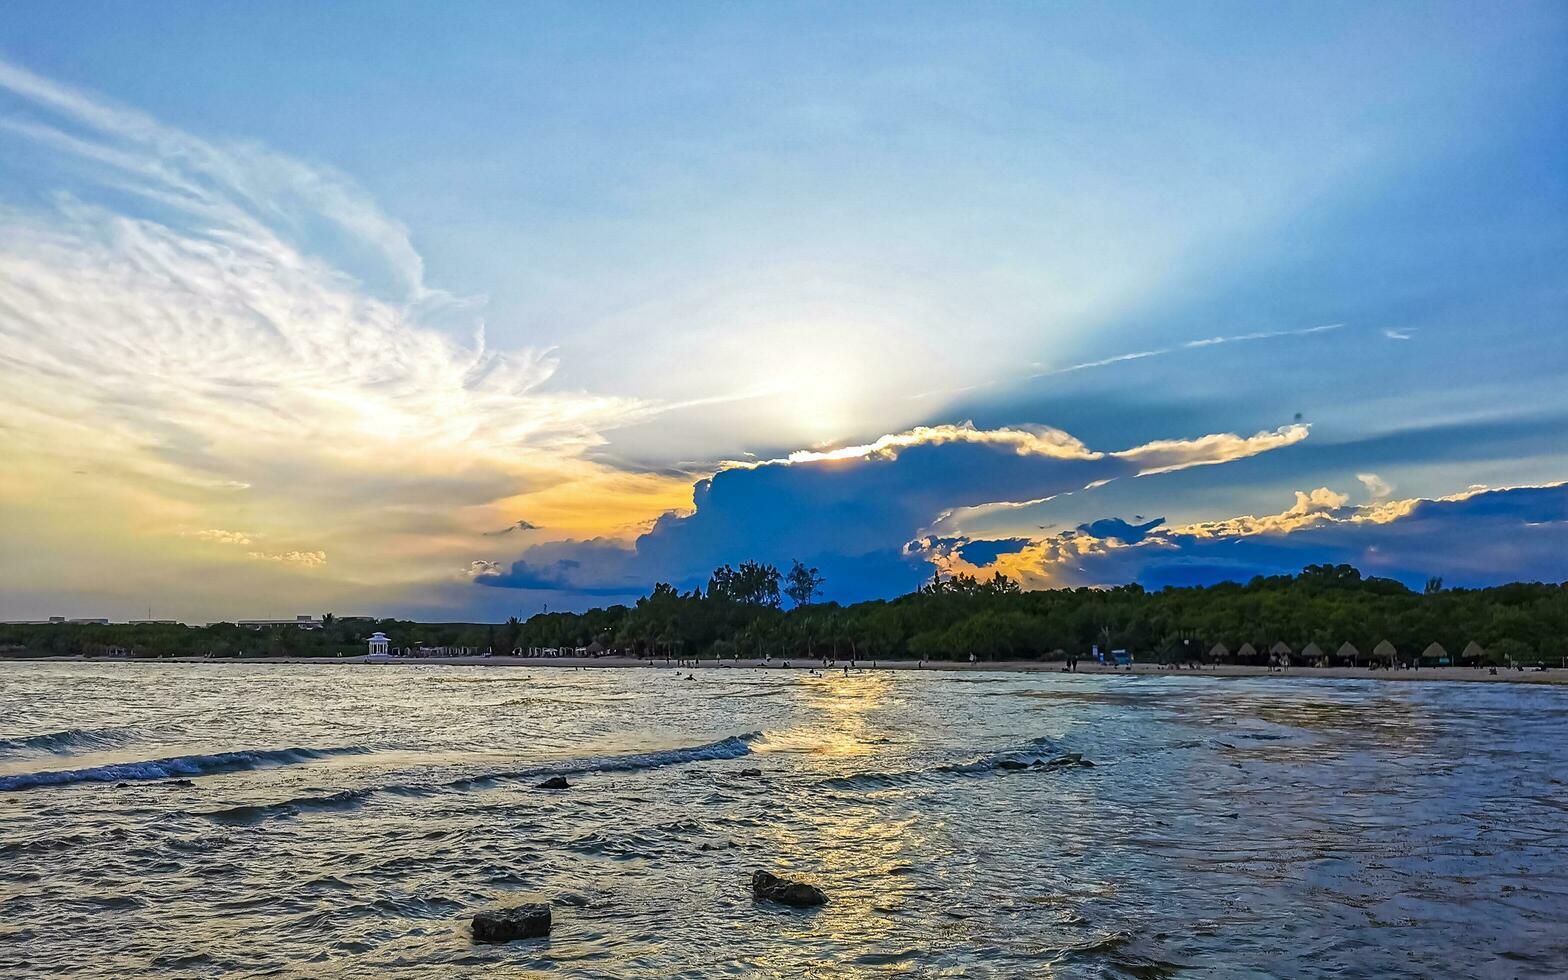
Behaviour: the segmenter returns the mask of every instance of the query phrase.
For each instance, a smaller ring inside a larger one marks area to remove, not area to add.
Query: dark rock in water
[[[1020,770],[1029,768],[1029,764],[1019,760],[1011,759],[1000,759],[997,764],[998,768],[1004,770]]]
[[[177,779],[160,783],[159,785],[178,787],[195,787],[194,781],[190,779]]]
[[[115,784],[115,788],[126,788],[130,786],[130,783],[126,781],[120,781]]]
[[[507,908],[483,911],[473,916],[472,929],[474,939],[481,942],[502,943],[519,939],[534,938],[548,935],[552,927],[551,908],[547,903],[532,903]]]
[[[752,880],[752,890],[756,898],[801,908],[823,905],[828,901],[824,892],[816,886],[781,878],[763,870],[759,870],[754,873]]]
[[[536,788],[545,789],[565,789],[570,788],[570,784],[563,776],[554,776],[536,785]]]
[[[725,840],[718,843],[703,842],[697,850],[704,852],[739,848],[735,842],[729,840]]]
[[[1083,759],[1080,753],[1070,753],[1048,760],[1040,760],[1035,763],[1035,768],[1042,768],[1051,769],[1073,767],[1083,767],[1087,768],[1094,767],[1094,763]]]
[[[748,768],[739,771],[737,775],[740,777],[750,777],[754,778],[763,776],[760,768]]]

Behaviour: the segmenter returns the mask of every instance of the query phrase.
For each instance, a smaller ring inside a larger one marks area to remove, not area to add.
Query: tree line
[[[747,562],[715,569],[706,587],[683,591],[663,582],[633,604],[539,615],[498,624],[436,623],[326,616],[319,631],[282,627],[257,630],[226,625],[0,625],[0,655],[125,653],[132,656],[213,655],[343,656],[364,653],[364,640],[372,631],[385,631],[397,646],[464,646],[506,654],[515,649],[587,647],[648,657],[832,657],[836,659],[1036,659],[1087,655],[1092,648],[1131,650],[1139,660],[1203,661],[1216,643],[1235,651],[1248,643],[1263,657],[1279,641],[1298,651],[1310,641],[1329,653],[1348,641],[1366,654],[1385,639],[1408,661],[1437,641],[1455,658],[1472,641],[1483,647],[1490,661],[1561,664],[1568,655],[1568,584],[1517,583],[1481,589],[1450,589],[1434,578],[1420,593],[1390,579],[1365,577],[1351,565],[1309,565],[1299,574],[1150,592],[1139,586],[1025,591],[1003,575],[982,581],[966,575],[939,576],[909,595],[848,605],[818,601],[825,581],[818,571],[796,561],[786,573],[767,563]]]

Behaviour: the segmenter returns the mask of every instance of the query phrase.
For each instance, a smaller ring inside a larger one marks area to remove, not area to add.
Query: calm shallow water
[[[0,975],[9,977],[478,975],[667,976],[1565,976],[1568,967],[1568,691],[1520,686],[1336,681],[883,672],[819,677],[785,671],[519,668],[0,664]],[[475,946],[466,923],[475,909],[523,900],[555,901],[555,932],[547,941]],[[746,882],[758,866],[821,882],[832,904],[808,913],[753,903]],[[1097,767],[1017,772],[1002,764],[1079,751]],[[556,794],[532,785],[558,771],[575,785]]]

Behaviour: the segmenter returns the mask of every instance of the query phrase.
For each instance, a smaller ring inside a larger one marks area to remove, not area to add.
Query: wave
[[[1130,931],[1121,930],[1057,950],[1050,962],[1060,965],[1076,961],[1103,961],[1113,974],[1158,980],[1175,977],[1190,969],[1189,965],[1162,960],[1139,949],[1144,943]]]
[[[370,749],[356,746],[329,748],[291,748],[271,750],[250,750],[180,756],[71,770],[47,771],[0,776],[0,791],[14,791],[39,787],[101,782],[143,781],[196,776],[292,765],[335,756],[369,753]]]
[[[0,752],[19,750],[45,751],[56,754],[68,754],[76,750],[87,750],[108,748],[120,745],[129,739],[129,733],[123,730],[109,729],[69,729],[60,731],[24,736],[0,738]]]
[[[129,830],[122,828],[109,828],[100,832],[69,834],[53,837],[48,836],[0,843],[0,858],[8,858],[16,855],[34,853],[47,853],[59,850],[71,850],[127,840],[133,836]]]
[[[238,824],[253,824],[272,817],[295,816],[307,811],[346,810],[354,807],[373,791],[369,789],[339,791],[323,795],[303,796],[277,803],[253,804],[238,805],[213,811],[199,812],[195,814],[221,823]]]
[[[382,794],[421,797],[448,791],[461,791],[505,782],[605,772],[626,772],[686,763],[739,758],[750,753],[751,744],[762,737],[761,732],[750,732],[695,746],[626,755],[593,757],[521,769],[492,772],[459,778],[445,783],[426,785],[394,784],[343,790],[324,794],[303,796],[272,803],[245,804],[196,814],[222,823],[249,824],[272,818],[286,818],[313,811],[353,809],[373,796]]]
[[[622,772],[649,769],[678,764],[739,758],[751,753],[751,744],[762,737],[762,732],[750,732],[695,746],[626,755],[592,757],[523,769],[482,774],[463,778],[444,784],[446,788],[463,789],[512,780],[588,774],[598,772]]]
[[[1094,763],[1083,760],[1079,753],[1065,753],[1049,738],[1042,737],[1034,739],[1022,746],[980,755],[968,761],[893,772],[864,772],[826,778],[817,782],[816,786],[829,789],[866,789],[887,788],[927,779],[954,776],[972,776],[999,772],[1046,771],[1083,767],[1093,767]]]

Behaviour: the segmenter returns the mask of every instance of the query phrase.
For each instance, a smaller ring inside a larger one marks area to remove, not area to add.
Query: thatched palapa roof
[[[1270,654],[1289,656],[1294,652],[1290,646],[1283,641],[1278,641],[1270,649]]]
[[[1360,655],[1358,648],[1347,641],[1340,646],[1334,655],[1338,658],[1356,660]]]
[[[1243,643],[1241,647],[1237,649],[1237,657],[1251,658],[1256,656],[1257,652],[1253,646],[1249,643]]]
[[[1375,657],[1393,660],[1397,658],[1397,650],[1395,646],[1385,639],[1374,648],[1373,653]]]
[[[1444,647],[1437,642],[1433,642],[1423,651],[1422,658],[1443,659],[1448,657],[1447,653]]]
[[[1325,655],[1323,650],[1314,642],[1310,642],[1301,650],[1301,656],[1306,659],[1311,660],[1315,660],[1322,659]]]
[[[1209,652],[1210,659],[1218,660],[1230,657],[1230,650],[1222,643],[1216,643]]]
[[[1484,648],[1480,646],[1477,642],[1472,640],[1467,645],[1461,653],[1461,659],[1468,660],[1473,659],[1477,660],[1484,659],[1486,655]]]

